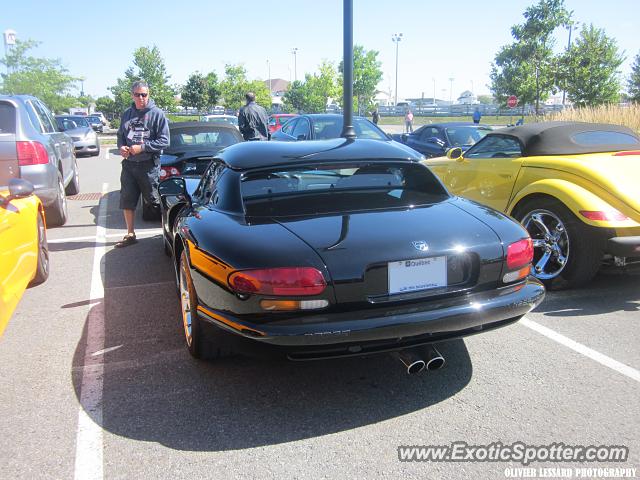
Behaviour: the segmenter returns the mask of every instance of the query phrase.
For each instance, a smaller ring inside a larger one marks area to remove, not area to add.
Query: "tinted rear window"
[[[0,134],[15,133],[16,129],[15,109],[13,105],[6,103],[0,103]]]
[[[638,144],[640,140],[632,135],[620,132],[610,131],[591,131],[573,134],[572,138],[577,144],[587,146],[596,146],[600,145],[604,146],[609,145],[633,145]]]
[[[246,213],[255,216],[285,216],[343,212],[397,207],[404,208],[435,203],[448,198],[448,194],[431,172],[421,164],[368,162],[346,162],[341,164],[288,167],[249,173],[241,179],[241,191]]]

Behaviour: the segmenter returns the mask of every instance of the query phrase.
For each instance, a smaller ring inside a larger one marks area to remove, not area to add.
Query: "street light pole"
[[[569,24],[569,32],[567,48],[567,55],[570,50],[571,44],[572,28],[574,24],[577,26],[579,22],[572,22],[570,23]],[[563,89],[562,104],[564,109],[565,105],[566,95],[566,79],[565,77],[564,84],[565,89]]]
[[[272,85],[270,69],[270,61],[271,60],[267,59],[268,71],[269,86],[270,96],[272,93]]]
[[[433,84],[433,105],[436,105],[436,82],[435,77],[432,78]]]
[[[297,81],[297,53],[298,49],[299,48],[295,47],[292,49],[292,53],[294,57],[294,80]]]
[[[397,106],[398,100],[398,51],[399,43],[402,39],[403,34],[402,33],[392,34],[392,41],[395,42],[396,46],[396,64],[395,87],[395,105],[393,106]]]

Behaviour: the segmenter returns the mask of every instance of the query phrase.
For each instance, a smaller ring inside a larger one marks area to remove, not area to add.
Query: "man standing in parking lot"
[[[127,228],[127,233],[122,240],[114,245],[119,248],[128,246],[137,242],[134,226],[135,210],[140,196],[142,195],[144,208],[145,202],[151,209],[159,209],[158,187],[160,168],[160,152],[169,146],[169,126],[163,111],[156,107],[154,101],[150,99],[148,83],[142,81],[135,81],[131,89],[133,104],[122,115],[119,129],[117,133],[117,145],[123,158],[121,175],[120,206],[123,212]]]
[[[256,103],[254,92],[247,92],[245,96],[246,100],[246,105],[240,109],[238,116],[238,123],[239,129],[245,141],[250,141],[269,140],[268,127],[268,116],[265,109]]]
[[[412,112],[409,108],[405,116],[405,125],[406,133],[412,133],[413,131],[413,119],[414,117]]]

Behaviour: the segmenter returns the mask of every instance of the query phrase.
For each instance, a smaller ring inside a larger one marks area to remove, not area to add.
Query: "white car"
[[[201,121],[208,122],[217,123],[221,123],[236,126],[234,127],[238,128],[238,118],[232,115],[206,115],[201,118]]]

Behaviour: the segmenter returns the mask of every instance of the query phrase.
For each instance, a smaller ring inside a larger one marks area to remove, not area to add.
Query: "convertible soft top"
[[[618,125],[581,122],[553,121],[537,123],[500,129],[488,134],[487,136],[509,136],[517,138],[522,143],[522,156],[530,156],[580,154],[632,150],[640,149],[640,140],[635,132],[629,128]]]

